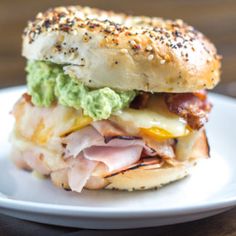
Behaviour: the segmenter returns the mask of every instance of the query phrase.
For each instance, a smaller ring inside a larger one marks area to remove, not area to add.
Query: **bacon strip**
[[[167,106],[169,111],[174,113],[185,119],[190,127],[195,130],[199,130],[208,120],[208,114],[213,106],[207,100],[207,96],[204,94],[199,92],[197,93],[192,93],[170,94],[166,94],[164,95],[165,99],[165,102]]]
[[[140,92],[135,98],[132,102],[130,106],[132,108],[136,109],[140,109],[145,108],[147,104],[150,97],[150,93],[142,92]]]
[[[32,96],[27,93],[24,93],[22,96],[24,100],[32,105],[33,105],[32,102]]]

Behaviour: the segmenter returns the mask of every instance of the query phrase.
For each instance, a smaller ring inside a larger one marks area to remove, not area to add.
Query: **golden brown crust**
[[[113,176],[107,179],[111,183],[106,186],[106,189],[121,190],[126,190],[130,191],[139,190],[156,189],[161,187],[172,182],[179,180],[189,175],[190,170],[190,166],[186,167],[186,166],[168,166],[156,169],[144,170],[140,171],[139,169],[125,172],[125,173]]]
[[[130,90],[132,89],[156,92],[189,92],[207,88],[213,88],[219,80],[220,72],[220,59],[213,44],[202,34],[180,20],[172,21],[159,18],[139,17],[127,16],[127,15],[76,6],[77,7],[62,7],[51,9],[44,13],[39,13],[34,21],[29,23],[24,33],[23,40],[23,55],[29,59],[36,60],[46,60],[63,64],[70,64],[65,69],[67,73],[75,75],[86,84],[92,87],[100,87],[107,86],[118,89]]]

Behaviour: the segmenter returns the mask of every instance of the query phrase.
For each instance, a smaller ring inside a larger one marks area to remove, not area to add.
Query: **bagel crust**
[[[139,190],[143,190],[159,188],[172,182],[174,182],[183,178],[189,175],[191,170],[191,167],[182,165],[183,166],[171,167],[164,167],[157,169],[144,170],[140,171],[139,169],[125,172],[121,174],[108,178],[109,183],[106,187],[106,189],[121,190],[126,190],[130,191]]]
[[[45,13],[39,13],[34,21],[30,22],[24,32],[23,39],[23,56],[30,60],[40,60],[49,61],[64,65],[65,72],[75,77],[84,82],[87,86],[96,88],[103,87],[109,87],[114,89],[127,90],[141,90],[151,92],[191,92],[203,89],[211,89],[218,83],[220,75],[220,56],[218,55],[214,46],[205,36],[181,20],[172,21],[159,18],[139,17],[135,17],[86,7],[74,6],[69,7],[60,7],[46,11]]]

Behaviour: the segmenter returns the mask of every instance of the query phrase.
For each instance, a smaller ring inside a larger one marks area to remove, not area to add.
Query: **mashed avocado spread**
[[[38,61],[29,61],[26,68],[27,74],[27,82],[29,94],[32,96],[32,101],[36,106],[45,107],[50,107],[54,102],[58,101],[59,104],[77,109],[82,108],[84,112],[84,114],[89,116],[95,120],[107,119],[113,112],[127,108],[136,95],[136,91],[116,91],[108,87],[96,89],[89,88],[83,84],[77,79],[65,74],[61,65],[48,62]]]

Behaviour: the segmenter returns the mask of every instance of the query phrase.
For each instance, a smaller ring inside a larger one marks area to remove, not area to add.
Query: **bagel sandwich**
[[[84,188],[91,189],[143,190],[157,188],[187,176],[198,160],[209,157],[209,146],[204,126],[213,105],[208,101],[206,90],[214,88],[220,79],[221,59],[212,43],[204,35],[180,20],[173,21],[156,18],[133,16],[79,6],[59,7],[38,14],[34,20],[29,22],[23,34],[23,43],[22,54],[27,60],[26,70],[27,74],[27,90],[19,99],[14,106],[12,113],[15,118],[15,124],[11,135],[12,151],[11,157],[18,167],[49,177],[56,186],[80,193]]]

